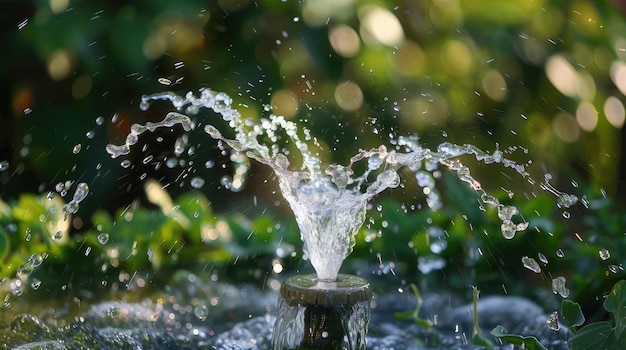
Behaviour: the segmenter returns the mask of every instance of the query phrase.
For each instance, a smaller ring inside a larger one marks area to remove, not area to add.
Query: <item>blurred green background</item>
[[[43,192],[59,181],[82,179],[94,184],[90,207],[118,207],[134,195],[141,174],[158,178],[168,172],[137,162],[130,175],[111,162],[103,150],[107,142],[121,142],[133,122],[161,119],[163,109],[143,113],[136,107],[142,94],[166,90],[181,92],[206,87],[232,94],[244,115],[258,118],[264,104],[272,104],[276,113],[307,123],[335,161],[343,161],[359,147],[365,148],[388,142],[389,135],[418,134],[426,145],[433,146],[445,140],[457,143],[469,142],[487,150],[520,146],[527,149],[540,179],[546,171],[561,183],[576,182],[612,196],[623,197],[622,127],[624,118],[622,98],[626,80],[624,21],[617,1],[406,1],[388,3],[373,1],[186,1],[178,5],[166,1],[88,3],[53,0],[29,2],[3,2],[1,15],[6,51],[2,59],[2,87],[0,156],[11,168],[1,174],[0,183],[3,198],[26,191]],[[207,149],[204,158],[217,157]],[[81,151],[73,155],[74,146],[80,145]],[[99,116],[107,122],[97,125]]]
[[[0,25],[4,50],[0,58],[0,198],[17,208],[44,205],[17,199],[26,192],[44,195],[70,180],[64,200],[70,201],[77,182],[87,183],[91,192],[66,230],[93,243],[102,226],[113,231],[115,215],[125,208],[157,208],[145,195],[146,179],[157,179],[173,197],[189,194],[191,176],[201,176],[206,182],[198,196],[234,226],[246,217],[257,220],[234,230],[243,236],[238,247],[225,246],[230,255],[210,254],[205,258],[231,261],[237,249],[255,265],[266,247],[272,253],[279,239],[298,245],[293,221],[280,227],[257,252],[244,251],[251,226],[270,233],[279,221],[290,217],[269,170],[253,163],[248,185],[238,194],[224,189],[219,179],[233,171],[213,140],[200,132],[189,135],[188,143],[196,149],[168,163],[183,130],[166,130],[144,135],[129,157],[133,164],[125,169],[105,152],[106,143],[122,143],[132,123],[161,120],[172,108],[162,103],[143,113],[138,106],[142,95],[167,90],[183,93],[205,87],[231,95],[243,116],[258,120],[268,104],[274,112],[307,126],[320,141],[327,161],[344,162],[359,149],[387,144],[393,136],[417,134],[426,146],[433,147],[442,142],[471,143],[487,151],[519,148],[511,157],[529,167],[535,186],[505,170],[468,161],[476,178],[490,191],[505,199],[509,191],[517,193],[514,202],[536,229],[513,241],[483,237],[488,228],[498,231],[497,221],[473,209],[472,194],[452,179],[441,185],[450,208],[439,214],[406,211],[399,203],[418,204],[424,201],[412,187],[381,196],[386,208],[365,227],[352,258],[376,263],[383,256],[395,256],[398,268],[404,263],[411,279],[415,279],[417,256],[428,255],[433,226],[452,237],[443,255],[453,276],[447,282],[460,290],[479,280],[487,291],[502,292],[502,284],[523,292],[526,280],[511,281],[502,276],[522,269],[519,256],[545,254],[554,272],[570,274],[579,299],[588,299],[590,304],[623,275],[625,218],[621,211],[626,193],[624,135],[626,80],[626,3],[620,0],[590,1],[556,0],[427,0],[421,1],[329,0],[105,1],[40,0],[0,2]],[[554,187],[583,198],[580,204],[566,211],[556,207],[554,197],[538,185],[550,173]],[[10,254],[25,261],[33,250],[13,241],[4,258],[5,271],[15,272],[17,265],[8,263]],[[404,237],[396,241],[384,235],[375,243],[378,227],[387,228],[390,221]],[[147,216],[137,227],[160,227],[167,219]],[[538,285],[549,285],[550,273],[531,281]],[[557,264],[558,249],[574,252]],[[21,220],[15,212],[4,216],[5,223]],[[604,248],[613,254],[607,262],[597,254]],[[219,221],[212,213],[205,214],[212,226]],[[266,207],[282,216],[262,216]],[[120,232],[119,241],[132,245]],[[207,170],[206,161],[216,162]]]

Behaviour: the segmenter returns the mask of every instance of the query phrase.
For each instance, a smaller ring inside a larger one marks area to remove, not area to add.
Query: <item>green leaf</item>
[[[616,338],[620,338],[623,332],[626,327],[626,310],[625,306],[626,302],[626,280],[621,280],[616,283],[607,297],[604,302],[604,308],[609,312],[613,313],[615,320],[615,334]]]
[[[616,346],[617,344],[614,331],[610,323],[605,321],[590,324],[580,329],[569,341],[570,350],[596,350],[600,349],[605,350],[617,350]]]
[[[499,325],[491,331],[492,335],[500,339],[508,342],[514,345],[522,347],[527,350],[547,350],[535,337],[529,336],[524,336],[508,334],[507,330]]]
[[[566,323],[571,330],[575,333],[574,327],[580,326],[584,323],[585,319],[580,306],[578,303],[568,300],[563,300],[562,305],[562,315]]]
[[[626,280],[621,280],[616,283],[609,294],[605,300],[604,304],[604,308],[608,311],[614,313],[618,312],[619,310],[624,308],[624,301],[626,301],[626,287],[624,287]]]

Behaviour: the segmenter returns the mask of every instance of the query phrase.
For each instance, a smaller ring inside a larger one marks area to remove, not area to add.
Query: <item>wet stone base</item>
[[[270,349],[278,294],[260,293],[256,289],[219,285],[210,291],[206,285],[200,290],[177,291],[166,298],[135,303],[114,301],[97,303],[88,307],[66,323],[59,321],[51,310],[43,310],[38,317],[35,311],[14,316],[10,325],[0,325],[0,349],[214,349],[218,350],[243,349]],[[437,322],[428,330],[411,321],[400,321],[395,316],[395,312],[405,312],[415,307],[414,297],[405,293],[374,297],[367,343],[368,350],[396,349],[429,350],[477,350],[485,348],[470,344],[473,317],[471,304],[464,304],[445,294],[425,295],[420,317]],[[549,313],[527,299],[513,297],[485,296],[479,300],[479,316],[482,330],[494,345],[494,349],[513,350],[513,345],[500,343],[488,333],[499,324],[513,334],[536,336],[546,348],[556,350],[567,349],[568,330],[562,326],[559,331],[550,330],[546,323]],[[214,293],[221,296],[217,305],[204,306],[199,300]]]

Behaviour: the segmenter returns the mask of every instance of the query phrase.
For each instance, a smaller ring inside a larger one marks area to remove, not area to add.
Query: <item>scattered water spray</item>
[[[321,280],[334,281],[343,261],[353,248],[355,235],[364,222],[367,204],[372,197],[389,188],[399,187],[401,180],[399,174],[400,169],[406,168],[412,171],[427,200],[428,206],[435,210],[441,207],[440,197],[435,188],[435,174],[441,166],[455,172],[459,178],[479,194],[480,205],[492,206],[497,210],[503,236],[510,239],[528,227],[528,223],[522,220],[517,223],[513,221],[518,213],[517,208],[500,203],[497,198],[487,193],[459,158],[469,154],[485,164],[500,164],[514,170],[530,183],[534,183],[524,166],[505,157],[505,152],[498,149],[491,153],[485,152],[472,145],[458,145],[446,142],[441,144],[434,150],[423,147],[415,137],[400,137],[390,140],[390,147],[384,145],[368,150],[361,150],[352,157],[347,165],[331,164],[322,169],[322,162],[301,138],[310,139],[310,132],[306,129],[299,130],[297,125],[281,116],[271,114],[257,122],[243,118],[237,110],[232,107],[232,99],[224,93],[202,88],[197,95],[189,91],[184,97],[171,92],[143,96],[140,107],[145,111],[153,100],[169,100],[177,110],[194,116],[203,108],[211,110],[220,115],[234,133],[234,139],[227,138],[212,124],[204,125],[204,131],[213,138],[231,147],[231,160],[235,165],[235,175],[227,181],[231,190],[238,190],[243,186],[248,169],[247,158],[251,158],[271,167],[277,176],[281,192],[290,205],[300,229],[305,251]],[[156,123],[134,124],[123,145],[107,145],[106,150],[114,158],[129,154],[139,135],[146,131],[153,131],[160,127],[171,127],[179,123],[187,133],[197,126],[186,114],[169,112],[163,121]],[[550,183],[547,176],[541,187],[557,196],[560,207],[566,208],[576,203],[578,199],[574,196],[557,191]],[[290,165],[290,157],[294,159],[286,143],[290,143],[297,149],[302,160],[299,168]],[[367,169],[361,174],[355,174],[354,165],[362,162],[367,162]],[[192,179],[192,187],[201,188],[203,181]]]

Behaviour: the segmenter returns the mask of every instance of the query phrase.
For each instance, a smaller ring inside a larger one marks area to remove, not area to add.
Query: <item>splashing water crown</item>
[[[203,108],[212,110],[222,118],[234,132],[234,139],[225,138],[217,128],[207,123],[203,130],[213,138],[225,142],[232,150],[231,160],[235,161],[236,190],[243,185],[248,167],[244,155],[271,167],[277,176],[282,195],[290,205],[300,230],[304,252],[310,260],[320,281],[335,281],[342,263],[351,251],[355,243],[355,236],[365,220],[367,205],[370,199],[386,189],[398,187],[401,181],[398,172],[404,166],[413,172],[419,186],[426,190],[426,202],[432,210],[440,209],[441,204],[432,173],[441,165],[455,172],[459,178],[479,194],[480,201],[497,209],[503,236],[511,240],[516,233],[527,228],[528,222],[513,223],[513,217],[518,214],[517,208],[500,203],[495,197],[487,193],[458,158],[464,155],[471,155],[486,164],[497,163],[513,169],[522,177],[533,183],[524,166],[506,158],[503,151],[485,152],[472,145],[440,144],[435,151],[422,147],[415,137],[400,137],[390,142],[396,149],[389,150],[383,145],[377,148],[357,152],[350,160],[348,165],[330,164],[322,171],[320,159],[309,151],[307,143],[301,140],[299,134],[304,134],[306,140],[310,139],[310,133],[307,129],[299,130],[296,124],[272,113],[258,123],[244,118],[232,106],[232,99],[224,93],[201,88],[199,97],[190,92],[183,96],[168,92],[144,96],[140,106],[145,111],[153,100],[169,100],[176,109],[187,114],[195,115]],[[172,111],[159,123],[134,124],[123,145],[108,144],[106,150],[114,158],[128,154],[142,132],[180,124],[186,132],[191,131],[196,125],[187,115]],[[297,149],[302,159],[302,165],[296,171],[291,167],[288,150],[277,145],[283,132]],[[578,201],[574,195],[558,192],[546,180],[541,186],[558,197],[560,206],[569,207]],[[360,162],[367,162],[367,168],[360,176],[355,176],[353,166]],[[269,140],[269,144],[259,141],[262,136]]]

